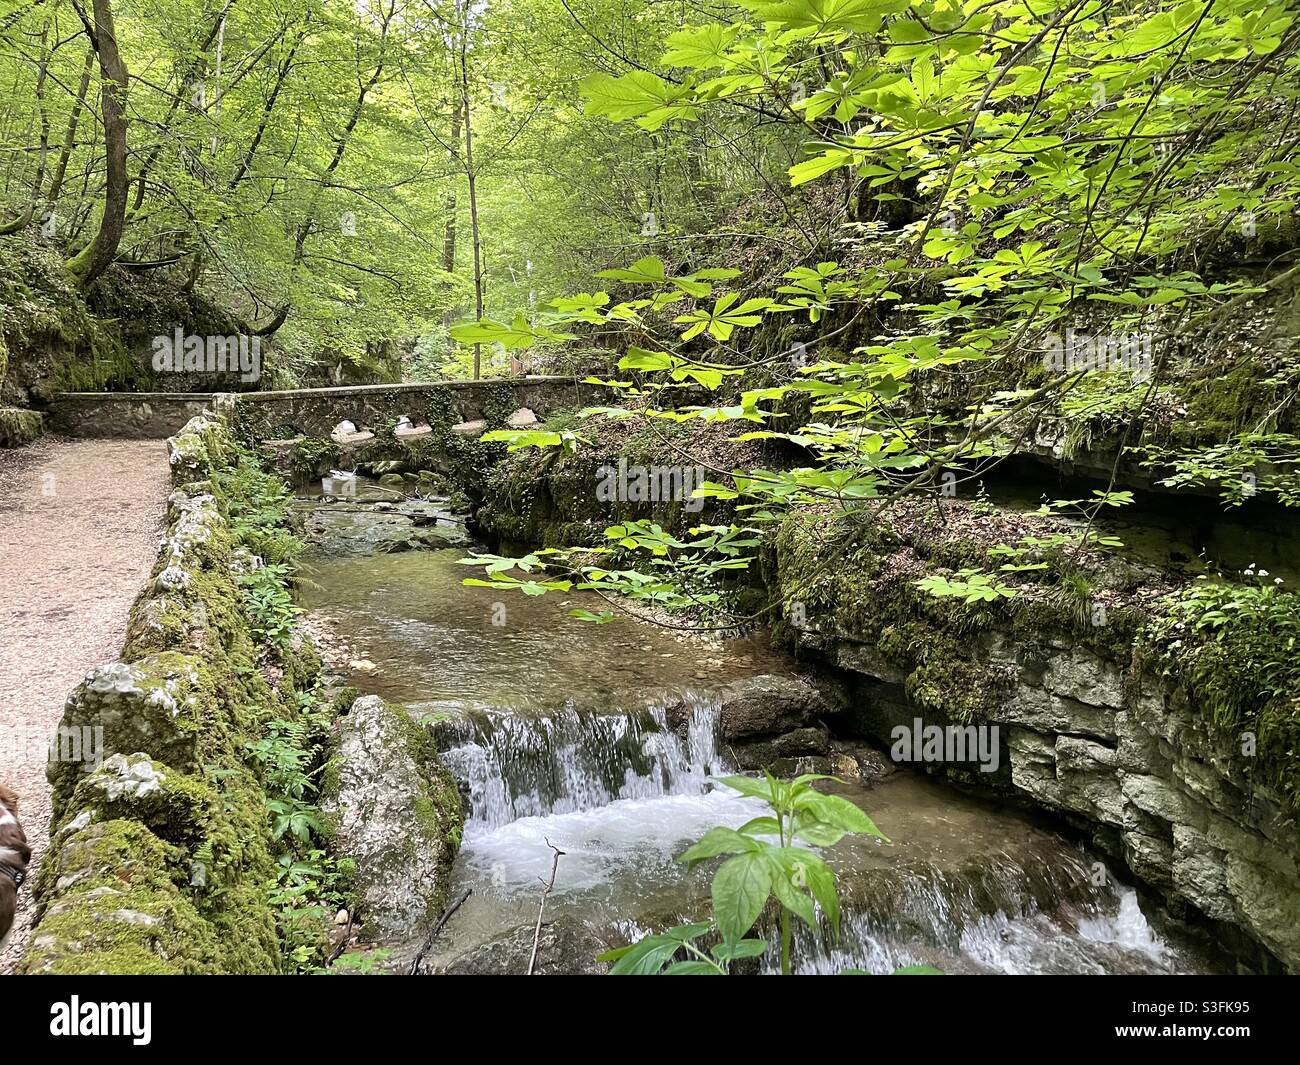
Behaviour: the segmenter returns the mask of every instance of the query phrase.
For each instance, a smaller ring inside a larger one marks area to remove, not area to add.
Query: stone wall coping
[[[438,380],[434,381],[326,387],[302,389],[237,392],[206,392],[194,393],[172,392],[61,392],[55,394],[55,400],[85,400],[134,402],[147,401],[205,401],[219,395],[228,394],[241,402],[271,401],[298,398],[329,398],[423,391],[432,388],[470,389],[487,385],[518,385],[523,384],[580,383],[576,377],[556,375],[527,375],[529,376],[465,380]]]

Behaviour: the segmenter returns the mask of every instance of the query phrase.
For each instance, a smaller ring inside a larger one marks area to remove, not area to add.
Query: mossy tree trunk
[[[94,238],[65,265],[82,287],[88,286],[113,262],[124,232],[128,190],[127,165],[127,125],[125,102],[128,85],[128,72],[119,50],[110,0],[93,0],[93,23],[81,6],[77,6],[99,60],[102,81],[101,96],[101,111],[106,157],[106,182],[101,220]]]

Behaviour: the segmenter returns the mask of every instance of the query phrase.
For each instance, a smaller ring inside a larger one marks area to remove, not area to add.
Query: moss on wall
[[[266,770],[250,753],[272,722],[298,721],[320,663],[303,641],[263,639],[241,581],[260,566],[277,521],[279,490],[273,483],[250,484],[255,474],[221,420],[196,417],[170,444],[174,483],[163,550],[148,584],[133,608],[121,661],[97,668],[70,696],[62,724],[71,728],[101,728],[107,760],[97,767],[58,761],[51,766],[55,816],[51,852],[37,885],[38,923],[23,966],[26,972],[276,973],[286,967],[272,896],[277,880]]]
[[[803,631],[831,633],[872,646],[896,672],[910,698],[919,705],[963,722],[988,718],[1014,677],[985,661],[989,641],[1006,631],[1032,644],[1064,639],[1125,664],[1147,612],[1140,603],[1165,584],[1159,577],[1092,550],[1074,553],[1046,549],[1031,560],[1044,568],[1016,573],[998,572],[1005,559],[989,551],[1033,533],[1048,534],[1052,523],[1026,516],[991,512],[974,504],[948,500],[940,507],[924,500],[902,500],[874,519],[837,517],[815,511],[796,512],[784,519],[765,556],[765,570],[774,595],[777,639],[794,643]],[[934,596],[917,585],[930,575],[956,577],[962,569],[977,569],[1016,589],[1016,596],[969,603],[956,596]]]

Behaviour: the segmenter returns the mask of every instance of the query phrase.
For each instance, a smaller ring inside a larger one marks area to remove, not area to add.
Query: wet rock
[[[848,740],[831,740],[829,758],[832,773],[851,783],[868,783],[884,779],[897,772],[897,767],[886,754],[863,742]]]
[[[788,732],[771,739],[738,743],[732,748],[739,768],[743,770],[761,770],[789,760],[805,756],[827,756],[830,751],[830,740],[822,728],[806,727]]]
[[[1093,819],[1114,826],[1124,825],[1124,801],[1119,782],[1114,772],[1115,749],[1074,736],[1045,736],[1028,730],[1013,728],[1009,739],[1013,784],[1050,808],[1087,813]]]
[[[328,502],[313,501],[297,504],[301,520],[301,534],[316,555],[328,557],[364,557],[376,554],[458,546],[468,543],[470,538],[461,522],[454,520],[446,504],[435,500],[382,501],[374,503]]]
[[[439,916],[444,904],[448,875],[462,826],[459,794],[430,746],[404,711],[389,706],[376,696],[359,698],[339,724],[338,777],[325,806],[337,821],[336,844],[338,852],[356,862],[355,880],[367,936],[375,940],[408,936]]]
[[[806,679],[792,676],[760,675],[735,682],[723,689],[721,707],[721,727],[723,737],[729,740],[782,733],[807,725],[831,710],[821,692]]]
[[[608,972],[608,965],[595,959],[609,948],[591,931],[574,919],[561,917],[543,923],[539,940],[534,975],[600,975]],[[444,971],[451,975],[527,975],[533,948],[535,927],[530,924],[519,928],[470,952],[450,964]]]

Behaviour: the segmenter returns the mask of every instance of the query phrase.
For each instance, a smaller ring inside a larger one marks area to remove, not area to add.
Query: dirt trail
[[[44,773],[49,743],[60,720],[66,696],[92,666],[117,658],[123,644],[128,611],[155,561],[168,487],[168,464],[163,441],[67,440],[47,437],[24,449],[0,452],[0,781],[20,794],[20,818],[35,853],[32,876],[46,845],[51,798]],[[32,894],[24,887],[13,937],[0,961],[0,973],[12,972],[26,944]]]

